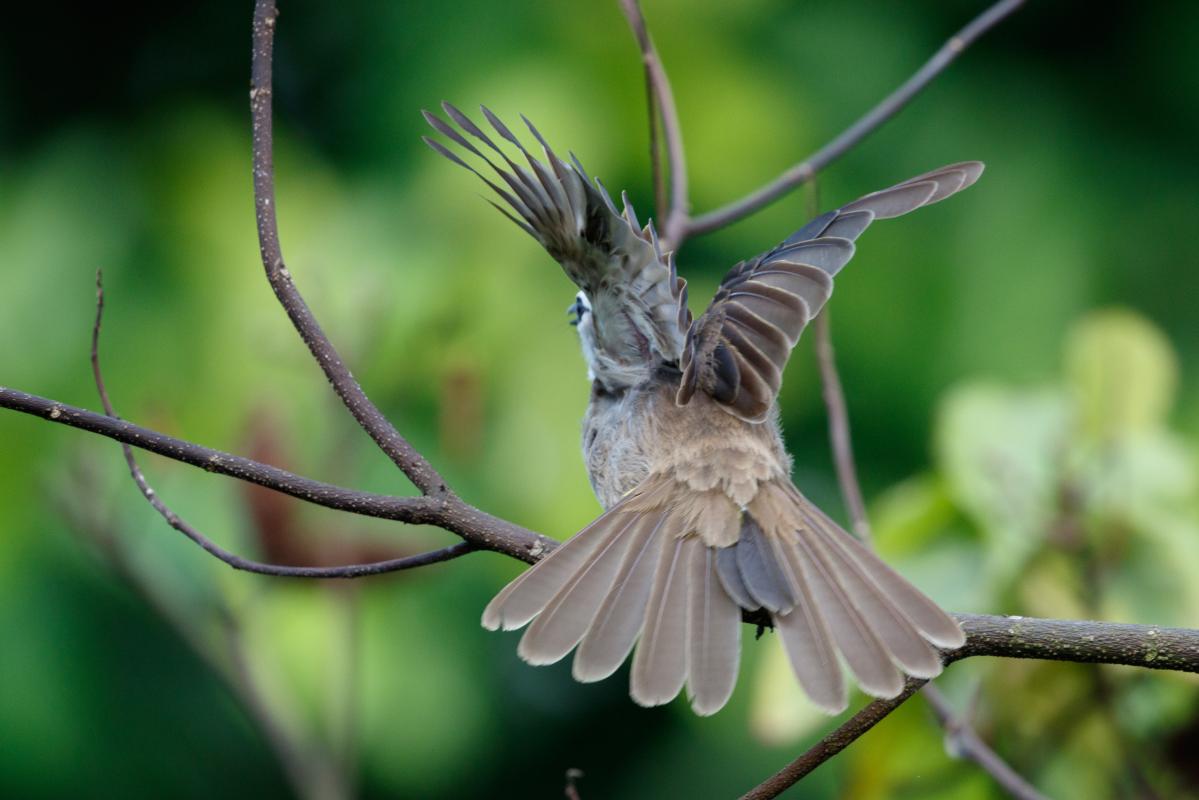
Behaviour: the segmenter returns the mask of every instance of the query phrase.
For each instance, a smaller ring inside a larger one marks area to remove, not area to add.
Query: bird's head
[[[574,302],[566,309],[571,317],[570,324],[576,327],[580,339],[583,355],[588,367],[588,380],[594,380],[595,340],[594,321],[591,304],[585,292],[579,290]]]

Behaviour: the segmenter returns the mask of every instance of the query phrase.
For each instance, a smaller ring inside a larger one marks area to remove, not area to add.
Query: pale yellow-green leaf
[[[829,717],[812,705],[800,687],[778,636],[770,636],[759,659],[752,683],[749,724],[752,734],[763,744],[776,746],[790,744],[811,733],[829,721]]]
[[[989,568],[994,578],[1003,581],[1017,574],[1027,557],[1039,547],[1057,512],[1058,490],[1071,413],[1061,392],[1053,389],[1016,390],[991,384],[968,384],[951,391],[941,406],[934,435],[937,460],[953,499],[991,540]]]
[[[1121,309],[1108,309],[1090,313],[1075,324],[1068,335],[1064,357],[1066,378],[1078,404],[1081,428],[1087,436],[1101,439],[1162,425],[1173,403],[1178,379],[1177,359],[1169,342],[1153,323],[1132,311]]]

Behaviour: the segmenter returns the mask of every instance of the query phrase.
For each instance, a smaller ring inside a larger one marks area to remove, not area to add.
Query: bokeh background
[[[937,599],[954,610],[1199,625],[1199,354],[1194,226],[1199,216],[1199,4],[1034,3],[972,49],[909,108],[821,176],[820,194],[831,206],[943,163],[974,157],[989,163],[981,183],[955,200],[868,232],[830,307],[861,469],[881,550]],[[695,719],[682,703],[646,711],[628,701],[624,674],[595,686],[572,683],[568,665],[531,669],[515,657],[516,636],[485,633],[477,622],[486,599],[522,567],[495,554],[352,584],[322,585],[235,574],[168,529],[135,492],[115,444],[9,412],[0,414],[0,788],[4,797],[290,797],[463,797],[560,797],[571,767],[582,798],[725,797],[746,790],[833,726],[797,697],[772,635],[746,640],[742,677],[731,705],[713,719]],[[578,453],[578,423],[588,389],[565,310],[575,290],[538,247],[480,200],[476,181],[426,150],[419,110],[445,100],[529,115],[560,150],[573,149],[609,187],[627,188],[644,217],[651,209],[641,71],[616,2],[297,3],[283,3],[277,57],[278,192],[284,250],[299,286],[369,393],[468,501],[531,528],[564,538],[597,514]],[[263,281],[254,236],[247,105],[250,2],[10,7],[0,33],[0,382],[68,402],[98,408],[87,365],[96,268],[105,269],[108,309],[102,346],[110,391],[122,415],[167,432],[343,484],[390,493],[412,489],[340,409]],[[646,16],[674,82],[699,212],[740,196],[830,138],[902,80],[984,4],[976,2],[646,0]],[[1199,794],[1199,684],[1179,675],[1073,665],[972,660],[954,666],[941,682],[987,740],[1053,797],[1181,797]],[[449,534],[352,518],[278,498],[150,456],[143,462],[162,497],[201,529],[238,552],[295,563],[331,563],[407,553],[453,541]],[[926,707],[915,700],[792,792],[795,797],[998,798],[987,776],[949,756]],[[810,341],[789,365],[782,401],[797,483],[842,520]],[[728,266],[798,228],[808,201],[799,192],[732,228],[687,243],[680,257],[697,311]]]

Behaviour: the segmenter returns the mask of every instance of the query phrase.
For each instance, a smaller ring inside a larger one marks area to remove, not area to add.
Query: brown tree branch
[[[999,756],[977,733],[966,719],[956,714],[946,696],[931,683],[924,686],[922,696],[933,711],[935,717],[945,732],[947,744],[954,753],[975,763],[991,776],[1009,795],[1017,800],[1048,800],[1043,795]]]
[[[94,504],[81,500],[78,494],[60,489],[58,505],[74,529],[92,541],[99,556],[147,606],[163,620],[218,679],[260,731],[267,746],[274,754],[286,779],[298,798],[317,798],[314,787],[326,787],[336,775],[329,760],[319,750],[292,733],[271,709],[247,665],[244,639],[235,618],[223,604],[217,606],[215,612],[220,624],[223,648],[216,646],[194,613],[185,613],[175,605],[154,580],[131,559],[126,547],[109,522],[95,513]]]
[[[850,150],[904,107],[966,49],[976,40],[1023,5],[1024,0],[999,0],[948,40],[921,68],[891,94],[831,141],[804,160],[786,170],[778,178],[741,199],[692,219],[685,226],[682,233],[686,237],[708,233],[724,227],[757,211],[809,180],[817,173]]]
[[[261,258],[270,286],[306,345],[328,379],[337,395],[359,424],[424,495],[450,493],[442,478],[423,456],[410,445],[367,396],[325,334],[298,290],[284,262],[277,225],[273,158],[272,61],[277,12],[274,0],[256,0],[254,16],[250,98],[252,118],[253,176],[257,227]]]
[[[376,562],[332,567],[312,567],[271,564],[243,558],[221,547],[183,519],[165,504],[147,481],[129,445],[122,443],[122,450],[132,478],[144,497],[172,528],[180,532],[207,552],[235,569],[261,574],[284,577],[321,578],[355,578],[409,569],[449,560],[474,551],[476,547],[465,541],[430,552]],[[92,333],[90,357],[95,385],[103,407],[110,418],[118,418],[107,391],[99,361],[99,343],[104,307],[104,294],[101,273],[98,269],[96,277],[96,312]]]
[[[895,698],[874,700],[831,733],[824,737],[806,752],[742,796],[740,800],[770,800],[792,786],[819,766],[846,748],[902,704],[924,685],[925,681],[909,678],[902,693]]]
[[[829,312],[827,308],[815,320],[816,349],[821,377],[823,398],[827,409],[829,433],[835,468],[844,502],[848,510],[854,534],[868,546],[873,547],[872,536],[861,489],[856,476],[856,467],[853,454],[850,427],[843,389],[835,363],[835,356],[830,333]]]
[[[169,436],[125,421],[6,387],[0,387],[0,406],[110,438],[165,457],[262,486],[331,509],[413,524],[427,524],[441,527],[458,535],[478,549],[499,552],[532,564],[558,542],[481,511],[463,502],[454,495],[401,497],[358,491],[310,479],[273,466]]]
[[[1113,664],[1199,674],[1199,630],[1104,622],[1057,620],[984,615],[954,614],[968,636],[966,644],[958,650],[941,653],[946,666],[969,657],[986,656]],[[909,679],[903,692],[896,698],[874,700],[810,749],[765,781],[744,794],[741,800],[766,800],[777,796],[860,737],[909,698],[925,684],[924,680]]]
[[[662,220],[661,240],[666,250],[676,249],[685,237],[689,221],[689,205],[685,155],[677,110],[669,80],[654,47],[637,0],[619,0],[622,10],[636,39],[644,66],[650,110],[651,164],[654,168],[655,193],[660,196],[661,173],[656,138],[656,116],[661,122],[661,128],[666,146],[670,184],[669,204],[664,206],[659,199],[655,212]]]

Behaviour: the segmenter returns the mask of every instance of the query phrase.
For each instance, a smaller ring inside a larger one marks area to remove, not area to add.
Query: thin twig
[[[1056,620],[985,615],[954,614],[967,636],[966,645],[954,651],[941,651],[942,660],[947,665],[970,657],[987,656],[1114,664],[1199,674],[1199,630],[1104,622]],[[896,698],[875,700],[791,763],[743,796],[743,800],[764,800],[775,797],[850,744],[905,701],[925,684],[923,680],[909,679],[902,694]]]
[[[295,736],[271,709],[268,699],[252,669],[242,629],[232,614],[226,613],[223,617],[225,640],[229,661],[224,677],[250,717],[256,720],[270,746],[274,749],[299,797],[314,800],[349,797],[349,793],[345,788],[347,777],[325,750]]]
[[[872,537],[862,492],[856,476],[856,467],[852,449],[850,424],[843,389],[835,362],[835,354],[830,333],[829,310],[827,306],[815,321],[816,350],[821,374],[823,398],[827,409],[830,441],[837,475],[843,498],[848,510],[854,534],[868,546],[872,546]]]
[[[246,657],[240,639],[234,635],[233,628],[236,624],[228,609],[221,607],[218,612],[224,624],[226,650],[224,659],[206,635],[192,610],[184,614],[130,557],[120,538],[107,522],[98,517],[90,504],[77,502],[77,496],[63,492],[59,505],[73,528],[90,539],[105,562],[135,594],[165,622],[224,685],[258,729],[279,763],[285,777],[298,797],[309,797],[314,775],[320,770],[314,766],[321,758],[303,741],[294,735],[276,717],[264,700],[258,686],[244,666]]]
[[[683,141],[671,85],[655,49],[637,0],[620,0],[620,5],[637,41],[646,75],[647,90],[655,97],[667,153],[670,181],[669,206],[665,208],[660,203],[655,210],[662,218],[662,241],[664,249],[673,250],[680,245],[688,227],[689,211],[688,186]],[[651,100],[651,146],[654,157],[651,163],[657,165],[656,147],[653,142],[654,132],[653,104]],[[660,182],[659,173],[655,172],[655,188]]]
[[[654,217],[665,219],[669,209],[669,200],[662,162],[662,146],[659,140],[659,113],[653,72],[646,66],[644,72],[648,130],[648,142],[652,183],[654,196]],[[568,785],[568,791],[574,788]]]
[[[408,523],[434,525],[457,534],[478,549],[500,552],[532,564],[555,546],[557,542],[481,511],[454,497],[401,497],[358,491],[310,479],[273,466],[193,443],[102,414],[5,387],[0,387],[0,408],[6,408],[93,433],[185,463],[262,486],[331,509]]]
[[[1046,796],[1042,794],[1008,764],[989,746],[983,741],[965,718],[956,714],[947,698],[931,683],[923,688],[922,696],[929,705],[945,733],[947,742],[953,751],[962,757],[974,762],[986,772],[1011,796],[1017,800],[1047,800]]]
[[[905,106],[965,50],[976,40],[1023,5],[1024,0],[999,0],[948,40],[921,68],[891,94],[831,141],[804,160],[788,169],[772,182],[739,200],[691,219],[682,232],[685,237],[708,233],[724,227],[764,207],[810,179],[829,164],[846,153]]]
[[[274,180],[272,102],[272,59],[277,10],[274,0],[257,0],[255,8],[253,27],[252,70],[250,97],[252,118],[253,178],[257,227],[261,258],[270,286],[298,332],[341,400],[360,425],[423,494],[445,494],[449,491],[440,475],[429,463],[396,429],[364,392],[324,332],[296,287],[283,259],[277,224]]]
[[[874,700],[831,733],[823,738],[801,756],[743,795],[740,800],[766,800],[776,797],[825,762],[839,753],[906,701],[924,684],[923,680],[909,678],[902,693],[895,698]]]
[[[873,548],[873,537],[855,464],[848,411],[835,357],[827,306],[816,321],[815,334],[824,398],[827,410],[831,447],[841,492],[849,512],[855,534],[869,547]],[[1046,800],[1043,796],[982,740],[966,721],[954,716],[951,703],[935,685],[928,683],[922,693],[958,754],[976,763],[1017,800]]]
[[[434,551],[411,556],[370,563],[330,567],[311,567],[270,564],[243,558],[221,547],[183,519],[166,505],[148,483],[129,445],[122,443],[122,450],[132,478],[147,501],[171,526],[210,554],[235,569],[271,576],[313,578],[355,578],[415,568],[452,559],[475,550],[474,546],[465,541]],[[99,361],[99,341],[102,325],[104,302],[102,274],[98,269],[96,276],[96,313],[92,331],[90,357],[95,385],[104,410],[109,417],[118,418],[107,391]]]

